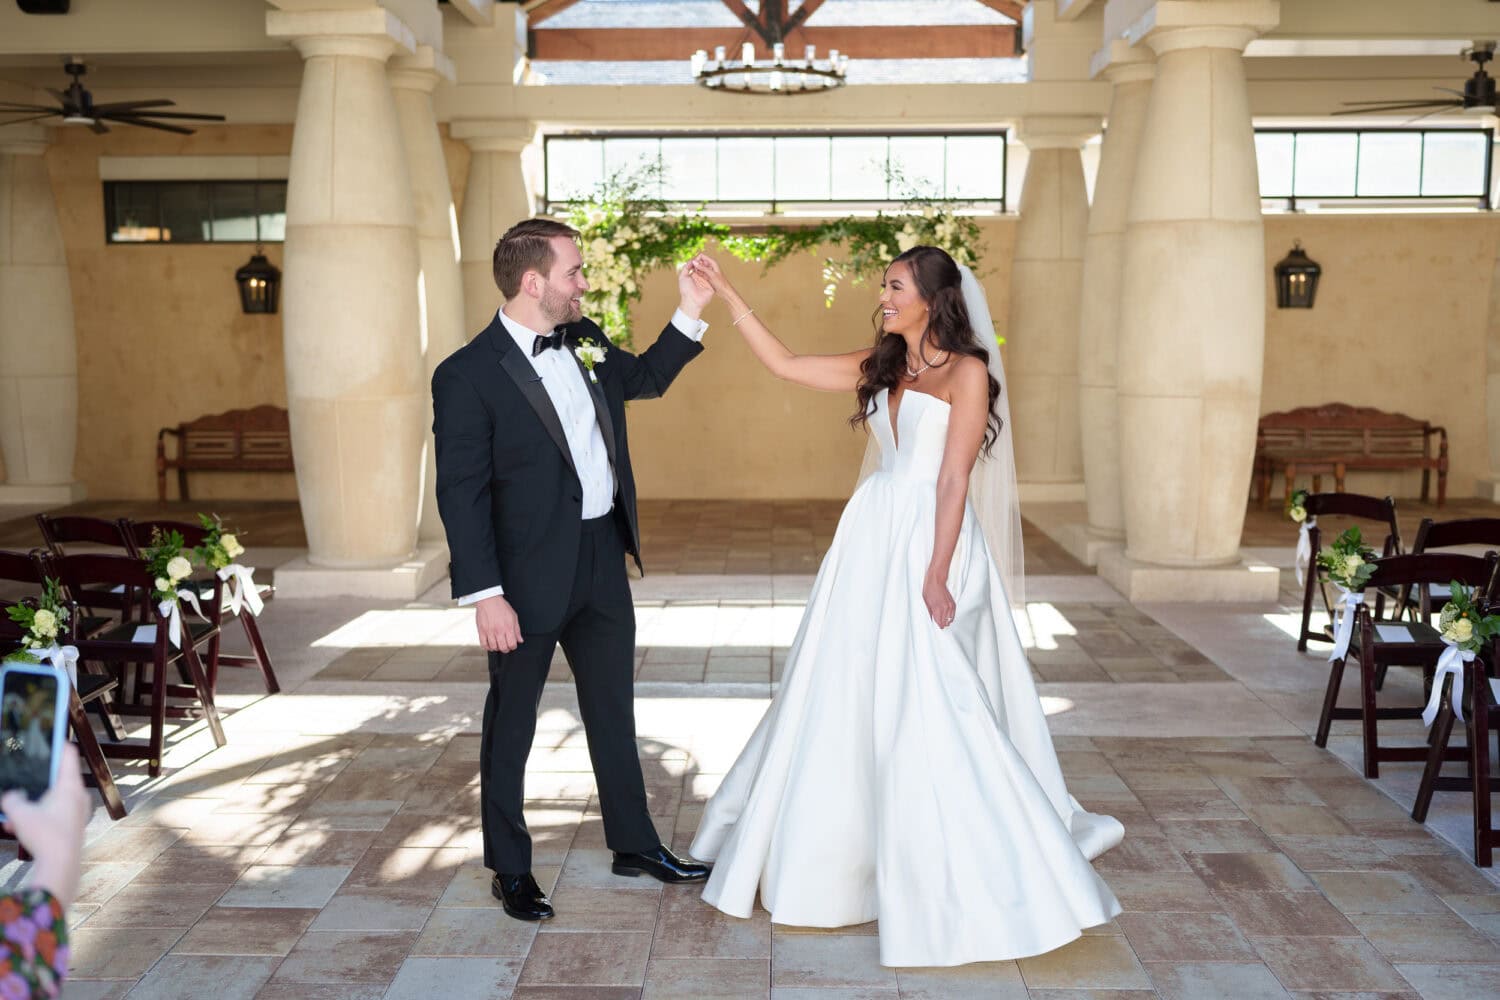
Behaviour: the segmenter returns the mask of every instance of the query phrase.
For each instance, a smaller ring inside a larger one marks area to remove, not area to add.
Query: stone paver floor
[[[1359,777],[1356,726],[1341,723],[1327,752],[1309,741],[1326,673],[1325,653],[1296,654],[1287,631],[1292,602],[1254,606],[1128,606],[1096,577],[1063,573],[1031,576],[1025,635],[1071,791],[1088,807],[1120,817],[1127,840],[1095,863],[1126,908],[1116,921],[1047,956],[946,970],[886,969],[878,965],[874,925],[817,932],[722,916],[689,889],[611,876],[588,760],[565,663],[548,686],[528,778],[528,818],[537,841],[537,875],[553,893],[560,916],[540,927],[509,920],[490,897],[480,850],[476,769],[484,686],[469,613],[451,608],[442,587],[408,605],[337,600],[271,603],[263,622],[286,692],[266,699],[247,671],[223,678],[228,746],[215,750],[199,726],[175,732],[162,779],[120,767],[132,814],[113,825],[99,812],[91,826],[68,997],[296,998],[511,997],[515,1000],[975,998],[1431,998],[1487,996],[1500,978],[1500,884],[1469,860],[1467,796],[1440,793],[1427,827],[1408,818],[1417,765],[1386,765],[1378,784]],[[637,718],[652,810],[664,838],[685,849],[705,802],[763,711],[786,652],[810,578],[756,571],[735,575],[656,575],[635,583],[640,629]],[[1414,697],[1416,682],[1393,671],[1387,697]],[[12,887],[25,875],[10,846],[0,877]],[[1417,724],[1393,723],[1391,739],[1421,739]],[[252,551],[249,561],[271,567],[276,559]]]

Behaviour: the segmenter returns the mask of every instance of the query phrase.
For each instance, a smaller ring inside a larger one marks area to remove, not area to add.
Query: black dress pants
[[[616,852],[648,852],[661,842],[649,815],[635,735],[633,688],[635,636],[634,610],[625,569],[625,546],[613,515],[584,521],[571,598],[559,628],[545,633],[522,633],[523,642],[511,653],[489,653],[490,685],[483,718],[480,768],[485,866],[498,873],[516,874],[531,871],[532,841],[523,817],[524,773],[535,732],[538,709],[555,647],[560,643],[572,670],[600,800],[607,845]]]

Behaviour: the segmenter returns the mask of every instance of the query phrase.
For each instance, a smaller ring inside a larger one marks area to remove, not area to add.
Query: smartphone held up
[[[56,782],[67,736],[67,706],[69,697],[69,677],[65,670],[52,664],[31,662],[17,658],[0,663],[0,795],[12,790],[23,791],[33,802],[42,797]]]

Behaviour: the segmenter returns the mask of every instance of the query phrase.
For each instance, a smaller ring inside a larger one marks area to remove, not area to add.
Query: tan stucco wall
[[[864,432],[851,429],[846,421],[854,409],[853,395],[821,393],[775,379],[759,364],[732,326],[725,307],[715,302],[704,316],[710,323],[703,354],[691,364],[665,398],[632,405],[629,418],[633,464],[643,496],[683,498],[776,498],[845,497],[852,490],[866,439]],[[841,287],[831,310],[822,301],[821,255],[785,262],[763,275],[758,265],[737,262],[720,252],[728,274],[757,313],[794,351],[809,353],[838,353],[868,346],[873,340],[872,315],[877,303],[879,283]],[[980,268],[993,315],[1002,326],[1008,311],[1008,280],[1016,223],[1012,217],[983,223],[986,250]],[[650,344],[675,307],[675,286],[669,274],[651,277],[641,304],[633,313],[638,347]]]
[[[290,125],[207,127],[186,138],[120,126],[101,137],[82,129],[58,128],[46,156],[68,257],[78,343],[79,430],[76,472],[92,498],[134,498],[155,496],[154,448],[157,429],[210,413],[268,403],[286,407],[281,317],[243,315],[232,275],[254,252],[249,244],[143,245],[106,244],[100,156],[283,155],[290,153]],[[230,497],[296,498],[295,482],[291,474],[264,475],[196,473],[190,480],[195,499]],[[460,143],[446,142],[456,190],[460,191],[468,150]],[[281,267],[281,244],[267,244],[266,257]],[[169,496],[176,497],[176,483],[169,477]]]
[[[1449,495],[1474,496],[1476,478],[1487,474],[1485,390],[1487,310],[1492,271],[1500,243],[1500,218],[1485,214],[1443,215],[1394,214],[1353,216],[1311,215],[1266,215],[1267,328],[1262,413],[1333,401],[1397,411],[1447,427],[1450,445]],[[1276,309],[1270,275],[1272,266],[1291,248],[1296,238],[1323,269],[1315,306],[1312,310]],[[1415,498],[1420,490],[1420,472],[1351,474],[1345,488],[1355,492]]]
[[[252,251],[248,245],[106,246],[98,156],[288,154],[289,126],[211,127],[185,138],[122,128],[99,138],[83,130],[59,129],[47,157],[69,259],[79,346],[80,429],[76,472],[94,498],[153,496],[156,429],[220,409],[285,402],[280,319],[240,314],[232,275]],[[1451,492],[1471,496],[1475,478],[1484,474],[1484,333],[1492,263],[1500,246],[1500,223],[1481,215],[1267,216],[1265,290],[1271,303],[1270,267],[1298,237],[1325,269],[1315,310],[1268,310],[1262,412],[1336,399],[1399,410],[1446,424],[1452,444]],[[846,425],[853,400],[780,383],[763,371],[715,304],[705,350],[665,399],[631,406],[631,445],[642,497],[843,497],[852,485],[865,439]],[[797,351],[838,352],[869,343],[874,287],[843,287],[832,310],[822,305],[820,259],[810,256],[761,275],[758,266],[725,260],[730,273],[762,317]],[[986,220],[983,275],[993,314],[1004,322],[1016,221]],[[201,497],[294,497],[292,477],[196,476],[195,491]],[[673,279],[664,272],[650,277],[635,316],[638,345],[649,344],[676,304]],[[1353,477],[1351,489],[1414,495],[1418,478],[1411,475]],[[468,147],[445,142],[455,193],[461,200]],[[266,254],[280,266],[280,245],[270,245]]]

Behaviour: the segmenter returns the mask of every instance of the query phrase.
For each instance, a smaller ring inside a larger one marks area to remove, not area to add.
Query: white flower
[[[171,589],[171,581],[163,577],[157,577],[154,582],[155,591],[164,592]]]
[[[58,625],[57,620],[52,611],[45,609],[38,609],[34,615],[31,629],[36,635],[46,638],[53,638],[57,635]]]
[[[220,536],[220,543],[227,555],[232,559],[244,553],[244,549],[237,540],[236,536],[231,533],[225,533]]]
[[[918,244],[918,237],[911,224],[907,223],[897,235],[898,246],[901,252],[905,252]]]
[[[1474,628],[1472,620],[1465,618],[1460,618],[1454,621],[1449,631],[1448,637],[1459,643],[1463,643],[1472,639]]]
[[[1295,505],[1290,508],[1289,513],[1290,518],[1295,522],[1300,523],[1306,520],[1307,513],[1304,507],[1300,505]]]
[[[1360,569],[1365,563],[1364,559],[1358,555],[1350,555],[1345,558],[1345,571],[1348,578],[1353,579],[1357,574]]]
[[[606,349],[590,340],[580,343],[575,349],[575,354],[586,367],[591,370],[593,366],[604,361],[606,357]]]
[[[184,556],[178,556],[171,559],[166,566],[168,576],[173,584],[191,575],[192,569],[190,562]]]
[[[611,252],[612,248],[610,242],[601,237],[593,239],[589,245],[589,249],[595,258],[603,258],[608,256]]]

